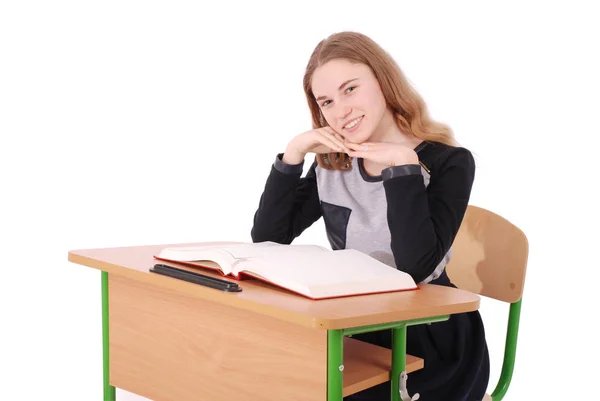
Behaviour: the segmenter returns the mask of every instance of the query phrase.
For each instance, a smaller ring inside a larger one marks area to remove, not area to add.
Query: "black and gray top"
[[[289,244],[314,222],[323,217],[329,242],[333,249],[351,248],[359,250],[387,264],[410,274],[416,282],[453,286],[444,269],[452,254],[451,247],[468,205],[475,172],[474,158],[467,149],[434,142],[422,142],[416,149],[420,164],[397,166],[384,169],[381,176],[369,176],[363,167],[363,159],[353,159],[351,171],[335,171],[323,169],[314,162],[303,178],[303,163],[291,165],[282,162],[282,154],[277,155],[269,173],[254,218],[251,236],[254,242],[270,241]],[[482,320],[478,312],[455,314],[447,321],[429,325],[409,326],[407,340],[407,353],[426,359],[425,368],[409,375],[408,388],[411,393],[418,392],[423,400],[467,401],[482,400],[489,380],[489,359]],[[372,400],[389,399],[389,382],[349,397],[348,400]],[[354,336],[355,338],[390,348],[391,340],[389,330]]]
[[[333,249],[351,248],[359,250],[391,266],[407,272],[419,283],[427,283],[440,276],[451,255],[451,245],[464,215],[468,202],[475,171],[473,158],[467,149],[435,143],[423,142],[415,149],[422,164],[391,167],[384,170],[381,176],[369,176],[364,169],[362,159],[353,160],[351,171],[335,171],[323,169],[314,162],[305,177],[301,178],[304,164],[288,165],[281,160],[281,154],[276,157],[256,214],[251,236],[255,242],[268,240],[283,243],[289,243],[316,220],[323,216],[329,241]]]

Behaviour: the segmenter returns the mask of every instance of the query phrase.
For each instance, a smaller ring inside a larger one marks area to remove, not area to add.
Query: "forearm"
[[[420,165],[412,165],[388,169],[383,173],[388,209],[387,214],[391,237],[391,246],[397,268],[410,274],[417,282],[421,282],[432,273],[447,253],[453,242],[461,223],[468,205],[474,171],[470,154],[460,154],[453,159],[455,165],[449,166],[440,176],[432,177],[429,187],[425,186]]]
[[[254,219],[251,235],[253,242],[270,241],[289,244],[305,229],[320,217],[320,210],[316,190],[316,183],[314,179],[314,172],[313,168],[305,178],[301,178],[303,163],[295,164],[287,164],[280,159],[282,155],[278,155],[265,184]]]
[[[444,253],[440,243],[437,239],[428,206],[426,189],[423,183],[423,178],[420,173],[401,176],[384,181],[388,206],[387,215],[391,236],[391,246],[397,268],[408,273],[418,282],[422,281],[432,272]]]

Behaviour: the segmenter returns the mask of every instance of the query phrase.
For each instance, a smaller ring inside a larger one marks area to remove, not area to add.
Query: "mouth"
[[[350,121],[343,126],[343,129],[347,131],[352,132],[356,130],[359,126],[364,116],[360,116]]]

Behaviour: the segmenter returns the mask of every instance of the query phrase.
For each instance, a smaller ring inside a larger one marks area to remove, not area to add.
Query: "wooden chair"
[[[465,216],[453,245],[453,255],[446,269],[451,281],[459,288],[510,304],[503,364],[499,380],[491,396],[487,393],[484,400],[498,401],[503,399],[509,387],[513,374],[515,359],[522,298],[529,249],[527,237],[520,229],[499,215],[480,207],[469,205]]]

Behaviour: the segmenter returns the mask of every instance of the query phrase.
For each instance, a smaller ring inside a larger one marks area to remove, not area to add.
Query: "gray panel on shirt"
[[[329,240],[333,249],[355,249],[367,254],[384,263],[395,268],[395,263],[391,247],[391,236],[387,219],[387,201],[382,180],[372,177],[368,177],[355,158],[350,171],[343,171],[327,170],[317,166],[315,171],[317,179],[317,188]],[[439,277],[450,258],[451,249],[445,256],[433,273],[421,283],[426,283]],[[425,186],[429,184],[430,176],[425,169],[421,168]]]

